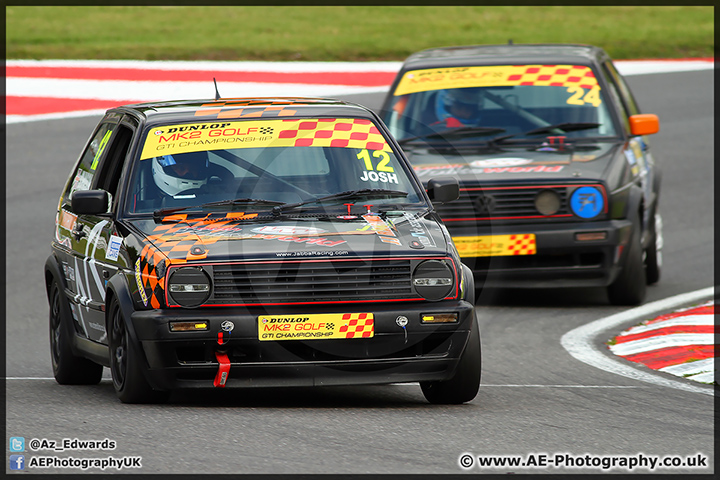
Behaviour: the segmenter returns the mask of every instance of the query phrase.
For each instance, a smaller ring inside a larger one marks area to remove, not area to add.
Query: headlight
[[[534,204],[539,213],[543,215],[553,215],[559,211],[561,204],[560,196],[553,190],[546,189],[538,193],[535,198]]]
[[[583,186],[573,191],[570,198],[570,205],[573,213],[577,216],[584,219],[591,219],[597,216],[603,211],[604,205],[604,195],[598,187],[590,186]]]
[[[171,298],[180,305],[184,307],[195,307],[200,305],[206,301],[209,297],[211,292],[211,287],[210,280],[206,273],[200,268],[196,267],[181,267],[174,271],[169,278],[169,293]]]
[[[426,299],[432,301],[440,300],[446,297],[452,290],[454,286],[454,275],[452,270],[446,262],[435,260],[427,260],[418,265],[413,275],[413,284],[417,293]]]

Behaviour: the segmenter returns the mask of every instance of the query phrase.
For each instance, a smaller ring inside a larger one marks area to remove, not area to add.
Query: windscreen
[[[377,206],[393,204],[398,206],[423,204],[424,200],[406,167],[397,157],[376,125],[368,119],[346,118],[295,118],[291,119],[257,119],[240,121],[188,123],[153,127],[147,133],[133,171],[125,208],[127,213],[147,213],[162,209],[203,206],[209,203],[253,199],[257,208],[311,201],[335,194],[352,191],[383,190],[387,195],[375,192],[367,203]],[[333,205],[333,201],[322,201],[323,206]],[[342,197],[336,203],[343,209]]]
[[[538,138],[536,130],[552,126],[557,127],[544,131],[543,135],[561,135],[569,138],[616,136],[616,128],[608,112],[605,94],[601,89],[591,68],[587,66],[565,65],[502,65],[441,68],[409,71],[404,74],[393,93],[392,103],[383,119],[399,142],[407,139],[460,128],[469,129],[463,139],[473,138],[486,139],[493,136],[512,135],[518,138]],[[471,127],[487,127],[478,129],[473,135]]]

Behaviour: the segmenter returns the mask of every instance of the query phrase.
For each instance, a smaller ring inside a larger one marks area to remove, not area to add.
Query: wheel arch
[[[64,296],[64,291],[67,286],[65,276],[61,273],[61,269],[59,265],[59,260],[53,252],[46,260],[44,270],[46,295],[49,301],[50,297],[50,290],[53,279],[58,281],[62,292]]]
[[[109,306],[113,300],[117,300],[127,330],[131,340],[137,344],[138,339],[131,320],[131,316],[134,311],[134,304],[126,282],[124,276],[125,275],[117,274],[109,279],[106,290],[105,297],[105,323],[106,331],[110,331],[109,317],[111,313]]]
[[[112,301],[116,300],[120,309],[127,334],[128,334],[128,341],[135,345],[142,364],[142,371],[143,375],[150,385],[155,385],[149,373],[149,362],[145,351],[134,328],[132,320],[132,314],[135,310],[131,294],[126,280],[126,276],[120,272],[109,279],[106,291],[106,297],[105,326],[108,333],[108,343],[111,332],[110,318],[111,312],[110,306]]]

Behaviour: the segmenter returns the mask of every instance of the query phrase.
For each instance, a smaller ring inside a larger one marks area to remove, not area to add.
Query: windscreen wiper
[[[462,127],[460,128],[454,128],[436,132],[404,138],[398,141],[398,144],[402,146],[415,140],[422,139],[471,136],[476,135],[490,135],[496,133],[501,133],[506,131],[505,129],[497,127]]]
[[[379,189],[372,189],[369,188],[365,189],[351,190],[349,191],[341,192],[296,203],[278,205],[273,208],[273,215],[280,215],[286,211],[310,204],[319,203],[331,200],[341,200],[356,197],[370,197],[381,196],[406,197],[409,193],[397,190]]]
[[[552,132],[554,130],[558,129],[563,131],[563,133],[572,131],[576,131],[596,128],[600,126],[601,124],[593,122],[562,122],[564,123],[559,123],[536,128],[525,132],[497,137],[489,139],[488,142],[496,144],[510,138],[520,136],[533,135]]]
[[[199,205],[163,208],[153,211],[153,218],[156,222],[161,218],[170,214],[186,210],[203,208],[213,206],[233,205],[238,204],[272,205],[273,206],[284,205],[284,202],[275,201],[260,199],[242,198],[231,200],[232,199],[206,203]]]
[[[206,203],[202,204],[200,207],[218,206],[231,205],[246,204],[261,205],[269,205],[276,206],[285,204],[285,202],[268,200],[263,199],[243,198],[236,199],[230,199]]]

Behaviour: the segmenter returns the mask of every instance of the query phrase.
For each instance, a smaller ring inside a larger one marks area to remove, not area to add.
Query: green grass
[[[80,6],[6,6],[6,59],[131,59],[156,60],[398,61],[415,51],[432,47],[456,45],[506,43],[510,38],[516,43],[586,43],[601,46],[615,59],[702,57],[714,57],[714,10],[712,6],[679,7],[640,6],[620,7],[513,6],[509,7],[429,6],[348,6],[257,7],[141,6],[84,7]]]

